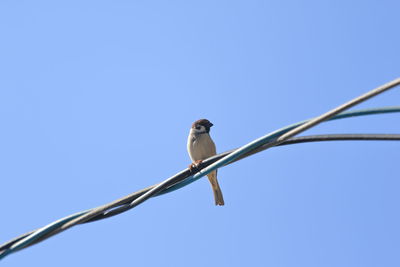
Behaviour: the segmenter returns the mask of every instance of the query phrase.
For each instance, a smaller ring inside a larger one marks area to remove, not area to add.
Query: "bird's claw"
[[[192,171],[197,170],[202,162],[202,160],[196,160],[196,161],[190,164],[188,168],[189,168],[190,172],[194,172]]]

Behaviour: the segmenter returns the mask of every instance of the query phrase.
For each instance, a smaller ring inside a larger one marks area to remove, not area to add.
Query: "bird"
[[[210,129],[213,125],[209,120],[205,119],[199,119],[194,122],[191,127],[188,138],[187,143],[187,147],[188,153],[193,163],[189,165],[190,170],[199,166],[203,160],[215,155],[216,155],[216,147],[213,141],[210,136]],[[211,185],[214,195],[215,205],[219,206],[223,206],[224,202],[223,195],[218,182],[217,177],[217,170],[215,170],[210,173],[207,176]]]

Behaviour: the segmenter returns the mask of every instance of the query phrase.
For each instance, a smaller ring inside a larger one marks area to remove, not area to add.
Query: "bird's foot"
[[[190,171],[191,172],[192,172],[198,169],[200,165],[202,162],[202,160],[196,160],[195,162],[191,163],[188,167]]]
[[[204,161],[202,160],[196,160],[194,163],[195,166],[197,167],[201,166],[199,165]]]

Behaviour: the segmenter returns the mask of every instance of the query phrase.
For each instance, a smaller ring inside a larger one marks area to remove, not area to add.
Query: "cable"
[[[12,250],[14,251],[41,241],[59,232],[59,229],[53,229],[58,225],[69,221],[77,216],[69,216],[60,220],[59,220],[57,225],[52,224],[35,231],[38,233],[35,237],[34,241],[24,245],[24,238],[29,237],[29,241],[31,232],[9,242],[0,247],[0,258],[8,254],[6,251],[13,246]],[[90,212],[104,210],[104,212],[97,215],[99,216],[110,217],[107,215],[109,212],[111,217],[113,213],[117,214],[133,207],[121,206],[118,213],[118,209],[112,209],[131,201],[133,201],[156,186],[152,186],[141,190],[111,203],[100,208],[89,210],[77,214],[83,214]],[[387,113],[396,112],[400,112],[400,107],[385,107],[387,108],[382,108],[363,110],[354,111],[341,114],[331,119],[331,120],[366,115]],[[189,170],[187,169],[174,176],[174,182],[178,183],[179,187],[169,187],[168,183],[164,192],[170,192],[194,181],[180,183],[178,182],[185,180],[190,174]],[[204,161],[201,167],[207,166],[233,152],[229,151]],[[387,139],[397,140],[398,136],[394,135],[389,136],[385,134],[384,138],[376,136],[376,140],[389,140]],[[257,152],[249,153],[241,158],[243,158],[269,148],[269,143],[257,149]],[[336,136],[335,138],[348,139],[354,139],[357,137],[344,136],[340,137]],[[292,142],[300,142],[306,140],[302,137]],[[285,127],[289,129],[293,126]],[[366,138],[365,134],[362,138]],[[329,137],[325,137],[325,139],[329,139]],[[42,235],[41,238],[37,235]],[[318,138],[322,139],[320,135]]]
[[[303,143],[307,142],[328,141],[359,140],[380,140],[384,141],[393,140],[400,140],[400,134],[335,134],[331,135],[317,135],[297,137],[292,138],[278,145],[281,146],[291,144]],[[83,222],[84,223],[92,222],[114,216],[133,208],[128,205],[133,199],[135,199],[155,186],[155,185],[131,194],[121,199],[121,206],[107,211],[87,221]],[[34,233],[35,231],[31,231],[5,243],[0,247],[0,251],[4,251],[20,240]],[[235,149],[217,155],[204,161],[203,163],[204,167],[209,165],[217,160],[222,158],[236,150]],[[241,159],[262,151],[266,149],[269,146],[264,145],[259,148],[243,156]],[[174,176],[178,179],[185,179],[189,174],[184,171]],[[57,221],[59,223],[63,223],[73,218],[69,216]],[[168,189],[161,192],[159,196],[177,189],[171,188],[174,190]],[[53,233],[45,238],[48,238],[56,233]],[[77,214],[84,214],[85,211]],[[76,218],[76,214],[71,216]],[[179,174],[185,174],[183,177]],[[33,245],[35,242],[27,246]],[[39,232],[40,229],[36,231]]]
[[[99,209],[94,209],[82,212],[64,218],[54,223],[40,229],[23,235],[2,245],[0,248],[0,258],[10,253],[6,253],[12,245],[14,251],[22,248],[24,244],[20,241],[29,236],[30,240],[34,241],[24,246],[26,247],[41,241],[59,232],[56,227],[78,216],[94,210],[101,210]],[[392,140],[398,140],[400,135],[327,135],[323,136],[316,136],[292,138],[292,140],[286,143],[297,143],[309,141],[341,140]],[[137,198],[156,186],[152,186],[129,195],[110,204],[103,206],[104,212],[97,215],[106,218],[115,215],[132,208],[130,205],[120,206]],[[331,119],[336,119],[357,116],[395,112],[400,112],[400,107],[389,107],[385,108],[382,108],[348,112],[337,116]],[[202,165],[207,166],[233,152],[232,150],[213,157],[204,161]],[[187,169],[172,177],[176,178],[172,181],[178,183],[190,175]],[[247,154],[242,157],[243,158],[266,149],[270,147],[268,143]],[[169,184],[163,184],[167,186],[163,193],[173,191],[177,189],[172,187],[168,188]],[[92,219],[85,222],[93,221],[101,219],[93,217]],[[105,206],[109,206],[108,210],[104,209]],[[50,231],[46,235],[44,231]],[[28,236],[34,233],[37,235]],[[119,205],[119,208],[113,209]],[[41,234],[43,234],[41,237],[37,237]],[[181,182],[179,188],[182,187]]]
[[[219,159],[211,158],[204,162],[205,168],[200,171],[188,179],[186,179],[191,174],[185,170],[170,178],[158,185],[141,190],[128,196],[103,206],[74,214],[59,220],[40,229],[21,236],[0,246],[0,259],[12,252],[28,246],[34,244],[77,224],[86,222],[103,214],[107,217],[107,212],[123,204],[128,200],[132,201],[127,207],[132,208],[153,196],[159,194],[163,191],[170,192],[190,183],[209,173],[213,170],[228,164],[242,158],[247,154],[251,154],[252,150],[260,149],[261,146],[265,146],[263,150],[286,141],[281,138],[277,141],[276,137],[308,122],[304,121],[281,129],[254,141],[234,151]],[[337,108],[335,112],[339,112],[371,97],[400,83],[400,78],[392,82],[374,90],[369,93],[347,103]],[[336,119],[349,117],[383,113],[400,112],[400,107],[389,107],[380,109],[372,109],[352,112],[342,113],[331,119]],[[322,122],[321,118],[326,119],[336,114],[331,111],[313,120],[313,125]],[[180,182],[186,180],[186,184]],[[299,133],[298,130],[295,134]]]
[[[313,142],[332,141],[371,141],[375,140],[376,141],[393,141],[400,140],[400,134],[332,134],[328,135],[315,135],[307,136],[293,137],[277,146],[283,146],[285,145],[296,144]]]
[[[308,136],[294,137],[278,145],[279,146],[294,144],[298,144],[311,142],[334,141],[400,141],[400,134],[333,134],[329,135],[316,135]],[[128,205],[131,201],[127,201],[124,205],[113,209],[97,216],[83,223],[92,222],[114,216],[126,211],[132,208],[132,207]],[[219,154],[213,157],[213,161],[209,161],[206,163],[204,163],[206,166],[217,160],[222,158],[231,153],[237,149],[234,149],[229,151]],[[265,144],[256,150],[254,150],[240,158],[241,159],[248,157],[252,155],[260,152],[266,149]],[[155,196],[159,196],[171,192],[170,190],[164,190]],[[227,164],[228,165],[234,162],[232,162]]]
[[[400,134],[329,134],[325,135],[315,135],[307,136],[293,137],[287,140],[282,143],[276,146],[281,146],[293,144],[307,143],[311,142],[332,141],[390,141],[399,141]],[[264,145],[244,155],[243,159],[244,158],[257,153],[263,151],[269,147],[266,145]]]
[[[202,169],[192,176],[188,169],[185,170],[178,174],[173,176],[162,182],[142,192],[135,198],[132,201],[128,206],[121,208],[125,211],[130,209],[142,203],[153,196],[158,194],[162,191],[168,189],[168,192],[174,191],[195,181],[207,174],[203,171],[220,161],[224,161],[229,162],[226,158],[230,157],[239,151],[239,155],[231,161],[238,160],[241,156],[262,145],[265,143],[267,147],[262,150],[265,150],[275,144],[276,137],[307,122],[307,120],[283,128],[256,140],[260,143],[244,152],[239,149],[234,152]],[[59,228],[54,230],[51,234],[45,233],[42,238],[37,241],[41,241],[53,235],[61,232],[75,225],[83,223],[121,205],[126,200],[123,198],[106,205],[93,209],[87,213],[66,223]],[[368,109],[349,112],[344,112],[336,117],[331,118],[331,120],[359,116],[395,112],[399,112],[399,107],[385,107],[387,108]],[[227,164],[223,163],[221,166],[215,167],[210,171]],[[254,141],[243,147],[253,145]],[[204,165],[200,165],[201,169]],[[19,242],[25,242],[25,240]]]
[[[266,143],[274,138],[274,136],[279,135],[277,140],[277,144],[281,143],[291,137],[319,124],[320,123],[333,117],[343,111],[370,98],[386,91],[400,84],[400,77],[390,82],[368,92],[362,95],[319,116],[308,121],[302,123],[295,126],[290,129],[282,129],[257,139],[240,148],[236,151],[222,159],[201,170],[201,171],[195,174],[192,178],[194,180],[198,179],[205,175],[206,175],[231,161],[232,161],[238,158],[242,155]],[[145,199],[145,196],[141,196],[140,199]],[[139,202],[141,200],[134,200]]]
[[[386,91],[400,84],[400,78],[398,78],[366,93],[341,105],[336,108],[329,111],[289,131],[282,135],[278,138],[278,142],[282,142],[322,122],[331,118],[345,110],[346,110],[373,97]]]

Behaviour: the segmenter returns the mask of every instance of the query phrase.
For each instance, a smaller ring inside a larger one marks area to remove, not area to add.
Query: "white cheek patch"
[[[199,129],[193,128],[191,128],[190,133],[191,134],[196,136],[207,133],[206,127],[205,127],[201,125],[197,127],[199,127]]]
[[[202,132],[206,131],[205,130],[204,126],[200,126],[200,128],[199,129],[193,128],[192,127],[192,131],[196,133]]]

